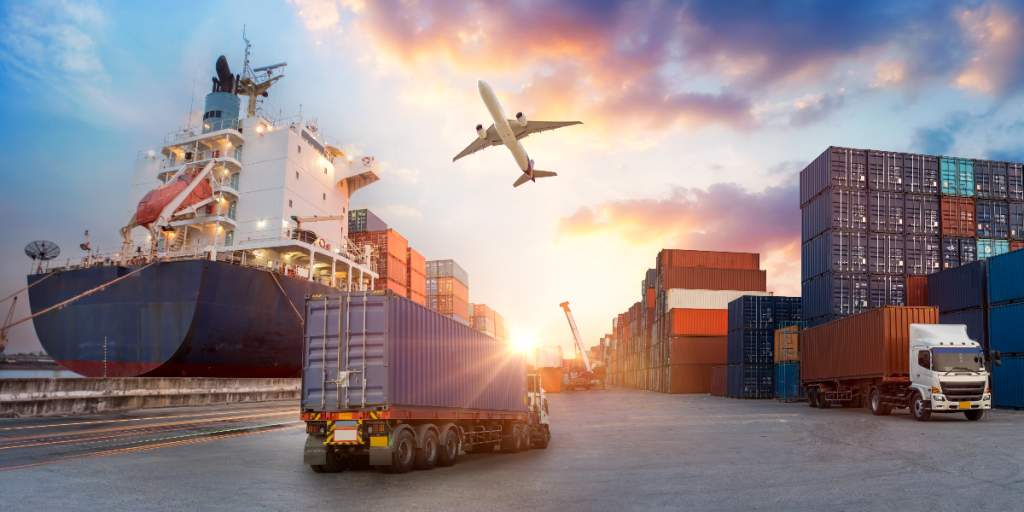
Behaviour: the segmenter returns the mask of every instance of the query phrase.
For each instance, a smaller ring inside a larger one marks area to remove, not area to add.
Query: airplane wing
[[[582,124],[580,121],[557,122],[549,121],[528,121],[527,126],[523,127],[514,119],[509,119],[509,124],[515,133],[517,141],[532,134],[547,131],[567,126]]]
[[[453,159],[453,162],[458,160],[466,156],[477,152],[492,146],[504,144],[503,143],[500,137],[499,137],[493,124],[486,130],[487,139],[482,139],[479,137]]]

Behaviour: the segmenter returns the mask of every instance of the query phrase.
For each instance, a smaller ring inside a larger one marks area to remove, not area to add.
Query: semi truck
[[[927,421],[933,413],[963,413],[969,421],[982,419],[984,411],[992,408],[990,379],[981,345],[968,337],[966,325],[940,325],[938,308],[885,306],[805,330],[801,334],[801,384],[805,387],[809,406],[826,409],[834,405],[857,408],[867,405],[875,415],[889,415],[893,409],[909,409],[917,421]]]
[[[415,469],[426,470],[455,464],[462,453],[487,453],[499,448],[503,453],[516,453],[534,448],[546,449],[551,439],[548,405],[540,375],[527,375],[524,352],[387,290],[307,296],[305,302],[301,407],[300,420],[306,423],[307,438],[302,459],[314,472],[336,472],[374,467],[385,473],[405,473]]]

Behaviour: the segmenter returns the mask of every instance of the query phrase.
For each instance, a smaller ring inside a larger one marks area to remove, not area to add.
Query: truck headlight
[[[987,401],[991,400],[991,395],[989,394],[984,394],[982,398],[983,401]]]
[[[940,402],[941,401],[945,401],[944,397],[942,395],[936,394],[932,394],[931,396],[931,400],[934,401]]]

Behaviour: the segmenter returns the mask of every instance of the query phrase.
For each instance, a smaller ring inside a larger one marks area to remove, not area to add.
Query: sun
[[[532,335],[527,333],[517,334],[512,340],[511,345],[517,349],[523,351],[528,351],[533,349],[536,345],[535,341]]]

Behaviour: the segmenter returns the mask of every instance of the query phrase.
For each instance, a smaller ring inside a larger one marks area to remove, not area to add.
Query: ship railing
[[[249,245],[280,241],[302,242],[333,253],[364,266],[368,267],[371,271],[376,272],[376,266],[372,257],[368,259],[363,251],[353,242],[346,238],[344,245],[325,238],[307,236],[308,231],[303,230],[298,232],[294,229],[287,228],[281,230],[280,234],[270,233],[257,237],[249,237],[244,240],[237,241],[238,245]]]
[[[369,288],[368,283],[353,282],[350,286],[348,281],[343,278],[337,278],[332,282],[330,271],[322,269],[311,278],[308,266],[294,263],[255,255],[248,251],[242,250],[217,252],[217,260],[235,265],[257,269],[285,276],[316,282],[328,286],[332,286],[342,291],[362,291]]]
[[[173,158],[170,162],[170,167],[175,167],[188,164],[195,164],[218,158],[232,158],[240,163],[242,156],[242,152],[241,148],[235,147],[229,147],[225,149],[218,149],[201,151],[196,153],[186,153],[187,156],[181,159]]]
[[[165,137],[165,142],[171,143],[199,136],[206,133],[228,129],[239,129],[241,126],[241,120],[231,119],[223,119],[219,121],[207,122],[201,125],[189,126],[184,126],[175,131],[168,133]]]

